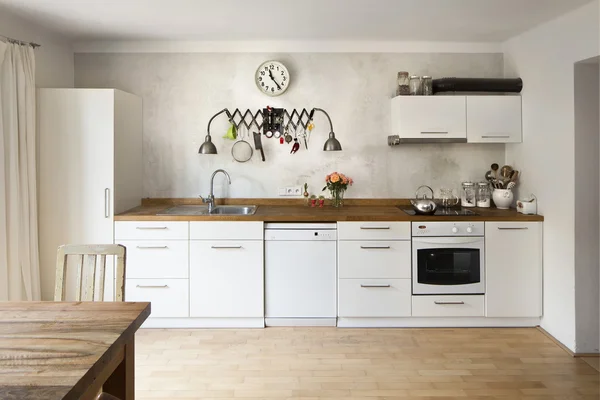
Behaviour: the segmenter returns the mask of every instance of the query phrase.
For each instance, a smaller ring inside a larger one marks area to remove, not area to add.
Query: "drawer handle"
[[[510,135],[483,135],[480,137],[485,138],[510,138]]]
[[[389,284],[369,284],[371,285],[360,284],[361,288],[389,288],[392,286]]]
[[[391,249],[391,247],[389,246],[360,246],[362,250],[363,249]]]
[[[424,134],[447,134],[450,132],[446,131],[422,131],[419,133]]]
[[[526,227],[498,227],[498,230],[527,230],[530,228]]]
[[[363,230],[388,230],[391,228],[388,226],[361,226],[360,229]]]
[[[435,304],[440,305],[463,305],[465,304],[464,301],[434,301]]]
[[[136,246],[136,248],[141,249],[166,249],[169,247],[167,246]]]
[[[167,288],[170,286],[166,285],[136,285],[137,288]]]
[[[165,230],[168,228],[165,226],[161,226],[163,227],[136,227],[136,229],[141,230]]]
[[[211,246],[212,249],[240,249],[243,247],[240,245],[236,246]]]

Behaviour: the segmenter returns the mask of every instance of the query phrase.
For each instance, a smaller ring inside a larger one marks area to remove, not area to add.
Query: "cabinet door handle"
[[[136,285],[137,288],[167,288],[170,286],[166,285]]]
[[[136,227],[136,229],[141,230],[165,230],[168,228],[165,226],[161,226],[163,227]]]
[[[105,188],[104,198],[105,204],[105,218],[109,218],[110,216],[110,190],[109,188]]]
[[[212,249],[240,249],[243,247],[240,245],[236,246],[211,246]]]
[[[135,246],[139,249],[166,249],[169,247],[167,246]]]
[[[450,132],[446,131],[422,131],[419,133],[424,134],[447,134]]]
[[[361,226],[360,229],[363,230],[388,230],[391,228],[388,226]]]
[[[510,138],[510,135],[483,135],[480,137],[485,138]]]
[[[389,249],[392,247],[388,246],[360,246],[361,249]]]
[[[527,230],[530,228],[526,227],[498,227],[498,230]]]
[[[361,288],[389,288],[392,286],[389,284],[360,284]]]
[[[464,301],[435,301],[433,302],[437,305],[463,305],[465,304]]]

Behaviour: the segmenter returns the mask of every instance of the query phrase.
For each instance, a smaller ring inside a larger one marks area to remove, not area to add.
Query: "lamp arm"
[[[208,123],[207,128],[207,135],[210,136],[210,126],[213,120],[218,116],[223,113],[226,113],[229,119],[231,119],[231,115],[227,108],[224,108],[224,109],[220,111],[211,117]]]
[[[332,121],[328,113],[324,110],[320,108],[313,108],[313,109],[310,114],[309,119],[310,117],[311,121],[315,111],[317,111],[322,112],[327,118],[329,122],[330,126],[330,132],[334,132],[333,127]]]

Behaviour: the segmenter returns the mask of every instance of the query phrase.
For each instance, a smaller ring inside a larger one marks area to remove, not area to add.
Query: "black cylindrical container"
[[[442,78],[433,80],[433,93],[448,92],[493,92],[516,93],[520,93],[523,87],[523,82],[521,78],[503,79],[479,78]]]

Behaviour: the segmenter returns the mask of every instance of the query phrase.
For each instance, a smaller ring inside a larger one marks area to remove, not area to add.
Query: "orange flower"
[[[348,184],[348,179],[344,176],[342,176],[342,183],[344,184]]]
[[[329,182],[331,176],[329,175],[327,175],[326,178],[326,182]]]
[[[340,177],[337,173],[333,173],[330,178],[330,179],[332,183],[336,183],[336,182],[340,181]]]
[[[349,178],[349,185],[352,185],[353,183],[353,179],[351,178]]]

